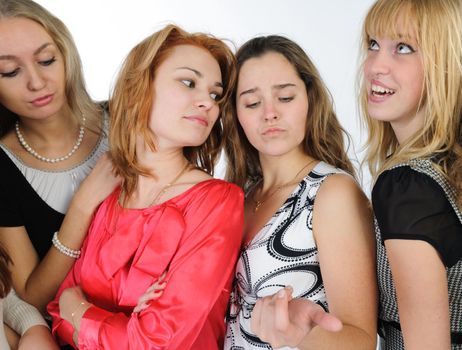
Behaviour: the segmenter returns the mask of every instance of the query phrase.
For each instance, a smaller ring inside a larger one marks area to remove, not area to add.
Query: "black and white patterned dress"
[[[237,264],[234,285],[227,319],[228,323],[224,349],[228,350],[249,349],[273,349],[270,345],[263,342],[250,331],[250,317],[257,299],[273,294],[288,285],[294,287],[293,296],[309,299],[317,303],[327,310],[328,306],[324,287],[319,265],[318,254],[312,230],[313,208],[317,192],[323,182],[329,175],[344,172],[323,162],[319,162],[309,174],[302,180],[294,191],[266,224],[247,245],[243,247]],[[280,349],[291,349],[287,347]]]
[[[451,331],[452,350],[462,350],[462,215],[455,202],[452,190],[445,180],[434,168],[430,160],[419,159],[395,167],[382,173],[377,180],[372,193],[372,199],[376,221],[377,261],[377,271],[379,286],[380,307],[379,312],[379,323],[382,340],[382,350],[404,350],[404,345],[400,325],[395,287],[393,282],[385,247],[383,241],[389,239],[423,240],[432,245],[438,252],[447,270]]]

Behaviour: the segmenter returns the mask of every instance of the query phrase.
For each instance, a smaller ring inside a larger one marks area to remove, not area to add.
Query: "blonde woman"
[[[112,167],[107,159],[103,161],[84,186],[80,185],[107,149],[107,139],[104,132],[102,108],[91,100],[85,89],[79,56],[70,33],[61,21],[35,2],[28,0],[0,0],[0,169],[0,241],[9,254],[13,288],[20,297],[43,312],[77,257],[94,209],[110,193],[118,181],[111,174]],[[80,191],[74,196],[80,186]]]
[[[380,290],[380,328],[386,350],[462,349],[462,150],[461,146],[462,80],[462,2],[458,0],[379,0],[370,9],[365,20],[363,34],[363,49],[365,55],[361,93],[362,112],[369,129],[367,161],[375,182],[372,194],[373,207],[377,222],[378,277]]]

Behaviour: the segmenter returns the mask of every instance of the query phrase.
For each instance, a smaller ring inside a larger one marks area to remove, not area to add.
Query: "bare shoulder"
[[[371,237],[373,217],[370,202],[355,180],[351,176],[344,174],[335,174],[328,177],[321,186],[317,194],[314,207],[313,219],[313,223],[315,227],[315,235],[319,236],[323,232],[328,232],[329,236],[335,233],[344,232],[350,234],[361,232]]]
[[[339,173],[330,175],[326,178],[320,187],[316,197],[316,204],[320,206],[328,204],[339,205],[352,204],[356,202],[368,202],[367,198],[354,178],[346,174]]]

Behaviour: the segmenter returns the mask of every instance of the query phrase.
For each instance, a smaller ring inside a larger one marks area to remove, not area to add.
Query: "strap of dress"
[[[451,205],[459,220],[462,225],[462,213],[457,204],[455,191],[452,186],[451,187],[446,178],[436,168],[430,158],[415,158],[417,159],[412,159],[406,162],[400,163],[390,168],[390,170],[399,167],[408,166],[415,171],[422,173],[432,178],[443,190],[447,199]]]

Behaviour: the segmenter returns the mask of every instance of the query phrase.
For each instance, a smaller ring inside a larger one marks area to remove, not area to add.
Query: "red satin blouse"
[[[80,285],[88,299],[94,305],[87,310],[82,318],[78,341],[79,349],[126,349],[213,350],[222,348],[225,329],[224,319],[236,260],[240,248],[243,224],[243,193],[238,187],[221,180],[212,179],[200,183],[178,196],[159,205],[143,209],[122,209],[118,203],[120,189],[115,190],[99,207],[82,248],[82,254],[63,282],[55,298],[48,306],[48,310],[53,319],[52,332],[61,342],[72,344],[73,326],[59,316],[59,298],[63,290],[76,285]],[[148,308],[139,313],[131,313],[140,296],[167,269],[166,286],[161,297],[151,302]]]

